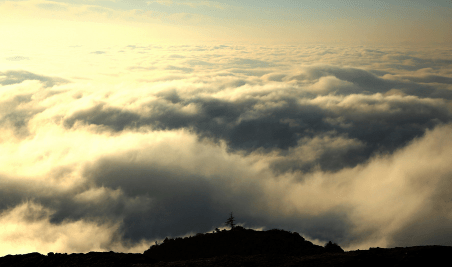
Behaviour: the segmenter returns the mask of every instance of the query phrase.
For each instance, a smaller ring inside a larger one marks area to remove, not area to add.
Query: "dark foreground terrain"
[[[329,242],[325,247],[317,246],[306,240],[298,234],[281,230],[257,231],[241,228],[230,231],[219,231],[215,233],[201,234],[191,237],[172,239],[168,238],[161,244],[156,244],[142,254],[131,254],[108,252],[91,252],[84,254],[68,254],[49,253],[45,255],[34,253],[22,255],[8,255],[0,258],[0,267],[15,266],[133,266],[139,267],[152,266],[158,267],[169,266],[435,266],[449,263],[452,252],[452,247],[444,246],[423,246],[400,248],[371,248],[367,250],[361,250],[345,252],[336,244]]]

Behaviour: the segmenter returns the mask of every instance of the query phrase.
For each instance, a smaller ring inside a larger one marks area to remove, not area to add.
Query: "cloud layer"
[[[282,228],[298,232],[319,244],[331,240],[349,249],[377,246],[405,246],[429,244],[450,245],[452,210],[449,185],[452,175],[452,116],[451,111],[452,87],[451,58],[445,57],[448,49],[396,50],[390,48],[336,47],[314,46],[309,47],[185,46],[130,46],[116,48],[97,48],[69,47],[67,52],[92,63],[85,68],[77,65],[70,74],[60,69],[63,59],[51,58],[44,72],[38,72],[33,57],[26,57],[21,68],[5,68],[0,71],[0,222],[5,226],[0,232],[3,254],[32,252],[83,252],[91,250],[144,251],[154,240],[208,231],[221,226],[232,210],[240,223],[255,228]]]

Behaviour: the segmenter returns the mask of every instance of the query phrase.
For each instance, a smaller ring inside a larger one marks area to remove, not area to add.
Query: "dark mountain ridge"
[[[132,253],[97,252],[66,254],[54,253],[50,252],[46,256],[36,252],[23,255],[8,255],[0,258],[0,267],[19,266],[27,267],[32,266],[42,267],[59,266],[133,266],[137,267],[192,266],[348,266],[395,266],[438,265],[448,261],[452,252],[452,247],[444,246],[427,246],[387,248],[371,248],[367,250],[361,250],[344,252],[341,247],[330,241],[324,247],[312,244],[297,233],[276,229],[265,231],[256,231],[238,226],[230,230],[217,230],[213,233],[197,234],[193,237],[177,238],[166,238],[163,243],[152,246],[142,254]]]
[[[226,230],[221,231],[217,229],[214,233],[198,234],[192,237],[178,238],[166,238],[162,244],[156,244],[144,252],[144,255],[150,258],[163,261],[187,260],[194,259],[228,255],[242,255],[277,254],[281,255],[302,256],[320,254],[328,252],[344,252],[339,246],[330,242],[324,247],[316,245],[306,240],[296,232],[290,232],[282,230],[274,229],[266,231],[257,231],[237,226],[228,231]]]

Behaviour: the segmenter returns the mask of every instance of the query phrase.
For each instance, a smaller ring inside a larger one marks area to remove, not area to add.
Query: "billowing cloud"
[[[12,57],[7,57],[4,59],[11,61],[16,61],[29,60],[29,58],[28,57],[20,56],[10,56]]]
[[[152,46],[131,45],[127,47],[77,49],[77,56],[83,55],[93,66],[75,68],[69,76],[55,67],[54,71],[18,70],[3,69],[0,74],[0,223],[5,226],[0,233],[4,253],[47,252],[83,252],[91,250],[144,251],[154,240],[209,231],[222,226],[229,212],[233,211],[240,224],[255,228],[281,228],[299,232],[307,238],[320,243],[332,240],[349,249],[373,246],[401,246],[431,244],[451,245],[449,181],[452,176],[452,127],[450,73],[451,60],[437,58],[437,50],[422,50],[425,59],[409,57],[412,52],[384,49],[349,48],[345,51],[326,47]],[[91,51],[101,51],[109,57],[96,55]]]
[[[27,80],[36,80],[42,82],[45,87],[51,87],[58,84],[67,83],[68,81],[62,78],[55,77],[51,77],[40,75],[26,71],[18,70],[9,70],[11,71],[0,72],[0,84],[4,86],[7,85],[13,84],[17,84]]]

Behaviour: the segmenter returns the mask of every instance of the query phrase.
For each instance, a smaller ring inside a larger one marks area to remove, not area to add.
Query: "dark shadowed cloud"
[[[354,166],[365,161],[372,155],[379,153],[390,153],[399,148],[404,146],[412,139],[423,135],[426,129],[431,129],[437,125],[450,122],[452,117],[447,102],[437,98],[421,98],[417,96],[383,95],[379,93],[355,94],[366,84],[361,84],[350,95],[329,95],[313,97],[302,89],[287,88],[279,89],[280,94],[275,95],[273,91],[252,92],[248,93],[245,87],[242,93],[244,97],[233,101],[225,99],[181,94],[174,90],[162,91],[156,95],[157,99],[143,104],[149,112],[143,113],[109,106],[105,103],[78,111],[65,118],[64,123],[65,127],[73,127],[76,122],[89,125],[105,126],[114,131],[121,131],[127,129],[138,129],[145,126],[164,130],[187,129],[193,130],[202,138],[211,138],[216,141],[225,140],[232,151],[242,150],[250,153],[258,149],[269,151],[279,149],[284,153],[290,148],[296,148],[304,138],[311,138],[325,134],[355,140],[361,144],[360,148],[336,153],[341,156],[335,157],[326,153],[315,162],[311,162],[309,166],[319,164],[323,170],[337,170],[347,166]],[[367,81],[372,85],[372,79],[379,79],[365,71],[352,71],[354,77],[361,73],[364,78],[353,79],[347,76],[346,82],[352,81],[357,83]],[[194,108],[194,112],[184,112],[190,108]],[[308,165],[302,164],[304,170]],[[328,89],[327,84],[322,85]],[[299,165],[292,166],[297,169]]]
[[[114,49],[97,50],[112,56],[101,60],[110,67],[99,70],[82,68],[68,77],[85,77],[73,81],[23,70],[5,70],[0,73],[0,150],[0,224],[22,230],[19,236],[11,236],[10,231],[0,231],[0,240],[12,249],[18,241],[31,245],[21,249],[62,252],[82,252],[92,250],[108,250],[141,252],[156,240],[169,236],[180,236],[209,231],[222,226],[231,210],[241,225],[256,228],[281,228],[297,232],[319,244],[331,240],[348,249],[390,246],[433,244],[450,245],[450,213],[452,209],[450,196],[451,158],[451,63],[448,58],[438,59],[438,51],[422,50],[422,58],[413,56],[414,52],[380,48],[338,48],[322,46],[300,47],[168,46],[136,46],[124,47],[125,53],[115,54]]]
[[[62,78],[45,76],[32,73],[27,71],[17,70],[12,70],[10,71],[0,72],[0,84],[4,86],[6,85],[17,84],[27,80],[36,80],[42,82],[45,87],[52,87],[52,86],[69,82],[68,80]]]

